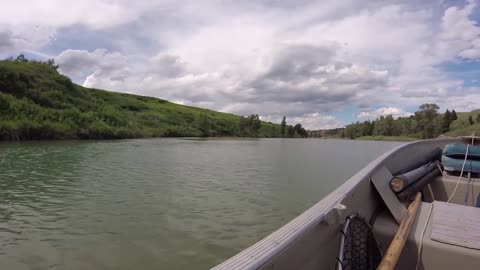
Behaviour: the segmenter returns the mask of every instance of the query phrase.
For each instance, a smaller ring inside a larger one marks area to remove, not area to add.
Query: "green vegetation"
[[[443,114],[438,113],[439,107],[435,104],[423,104],[415,114],[409,117],[400,117],[394,120],[393,115],[383,116],[373,121],[356,122],[348,125],[344,128],[320,131],[310,131],[310,137],[324,137],[343,138],[367,140],[402,141],[409,141],[419,139],[427,139],[437,137],[441,135],[452,136],[457,136],[470,135],[473,133],[480,134],[480,110],[476,110],[469,113],[457,112],[448,110]]]
[[[58,73],[58,67],[52,59],[46,62],[29,61],[21,55],[15,59],[0,61],[0,140],[63,139],[112,139],[142,137],[214,136],[245,137],[281,137],[281,125],[263,122],[255,114],[245,117],[198,108],[180,105],[156,98],[85,88],[75,84],[67,77]]]
[[[358,140],[365,140],[384,141],[412,141],[419,140],[416,138],[409,137],[403,136],[364,136],[356,138]]]
[[[453,120],[451,116],[445,118],[437,112],[439,108],[436,104],[423,104],[417,112],[413,116],[394,119],[392,115],[382,116],[376,120],[353,123],[346,126],[341,135],[347,138],[354,139],[358,137],[369,136],[384,136],[388,137],[393,136],[400,136],[425,139],[435,137],[443,133]]]
[[[470,126],[456,130],[454,130],[450,131],[444,134],[447,136],[453,136],[453,137],[457,136],[461,136],[472,135],[473,133],[477,136],[480,135],[480,124],[475,124]]]
[[[285,137],[286,127],[286,116],[283,116],[281,123],[281,136],[284,137]]]
[[[200,116],[199,121],[198,128],[201,132],[202,136],[207,137],[209,136],[210,132],[210,121],[207,115],[202,113]]]
[[[473,125],[474,123],[472,115],[469,115],[468,118],[468,123],[469,125]]]
[[[469,112],[457,112],[458,118],[451,123],[449,131],[444,134],[450,136],[457,136],[472,135],[474,132],[477,136],[480,135],[480,109]],[[475,119],[475,122],[472,120]]]
[[[282,119],[281,126],[281,133],[282,137],[295,138],[305,138],[309,136],[308,131],[303,128],[301,124],[296,124],[295,126],[287,125],[286,122],[286,117],[285,115]]]
[[[308,132],[303,128],[301,124],[296,124],[296,125],[292,127],[290,125],[288,128],[288,133],[289,137],[308,137]]]
[[[239,131],[237,135],[243,137],[259,137],[259,135],[261,135],[262,122],[260,119],[258,114],[253,114],[247,117],[240,117],[239,124]],[[278,127],[278,125],[275,125],[271,127],[271,132],[272,136],[270,137],[279,137],[280,135]]]

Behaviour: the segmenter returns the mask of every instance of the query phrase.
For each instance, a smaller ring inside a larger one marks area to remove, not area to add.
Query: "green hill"
[[[469,112],[457,112],[458,119],[453,121],[450,126],[450,131],[444,134],[450,136],[455,136],[472,135],[474,132],[477,136],[480,135],[480,122],[478,118],[480,114],[480,109]],[[470,124],[469,120],[469,116],[471,116],[473,121],[473,125]]]
[[[17,60],[10,60],[0,61],[0,140],[61,139],[105,139],[147,137],[208,136],[243,136],[280,137],[280,125],[262,122],[259,129],[254,128],[251,119],[231,114],[217,112],[205,109],[179,105],[160,99],[149,97],[84,88],[71,82],[69,78],[57,72],[57,67],[52,63],[35,62],[17,58]],[[258,119],[253,118],[253,122]]]

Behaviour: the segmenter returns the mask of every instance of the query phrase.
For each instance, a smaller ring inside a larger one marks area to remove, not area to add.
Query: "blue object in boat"
[[[446,171],[456,171],[461,172],[464,161],[464,157],[463,159],[457,159],[449,157],[444,155],[443,157],[442,155],[442,163]],[[475,160],[467,159],[464,166],[464,172],[480,173],[480,160]]]
[[[463,144],[447,144],[444,149],[443,151],[443,155],[451,158],[462,159],[462,164],[467,150],[467,145]],[[471,160],[480,160],[480,146],[474,146],[470,145],[468,149],[468,159]]]

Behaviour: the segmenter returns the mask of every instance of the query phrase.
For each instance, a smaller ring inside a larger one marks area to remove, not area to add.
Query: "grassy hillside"
[[[450,126],[450,131],[444,134],[450,136],[457,136],[472,135],[474,132],[477,136],[480,135],[480,123],[477,118],[480,113],[480,109],[469,112],[457,112],[458,119],[452,122]],[[472,126],[468,119],[471,115],[474,123]]]
[[[178,136],[245,136],[276,137],[280,136],[280,126],[272,123],[262,122],[259,130],[253,131],[244,124],[240,124],[242,117],[235,115],[175,104],[164,100],[148,97],[85,88],[71,82],[69,78],[58,73],[54,67],[38,62],[0,61],[0,140],[59,139],[103,139],[145,137]],[[242,122],[246,121],[244,117]]]

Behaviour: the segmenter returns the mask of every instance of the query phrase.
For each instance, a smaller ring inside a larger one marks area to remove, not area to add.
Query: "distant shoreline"
[[[356,138],[356,140],[363,140],[382,141],[414,141],[419,140],[421,139],[411,137],[403,136],[364,136]]]
[[[358,137],[354,139],[337,137],[311,137],[309,138],[326,139],[333,139],[348,140],[373,141],[399,141],[404,142],[420,140],[422,139],[404,136],[361,136],[363,137]]]
[[[208,140],[220,140],[218,141],[227,140],[237,140],[252,141],[262,139],[307,139],[309,138],[293,137],[254,137],[220,136],[203,137],[185,136],[158,136],[154,137],[143,137],[121,138],[85,139],[75,138],[56,138],[52,139],[46,138],[39,139],[19,140],[0,140],[0,144],[7,143],[25,143],[40,142],[38,143],[47,142],[107,142],[127,140],[134,140],[139,139],[143,140],[156,139],[174,139],[193,140],[197,141]]]

